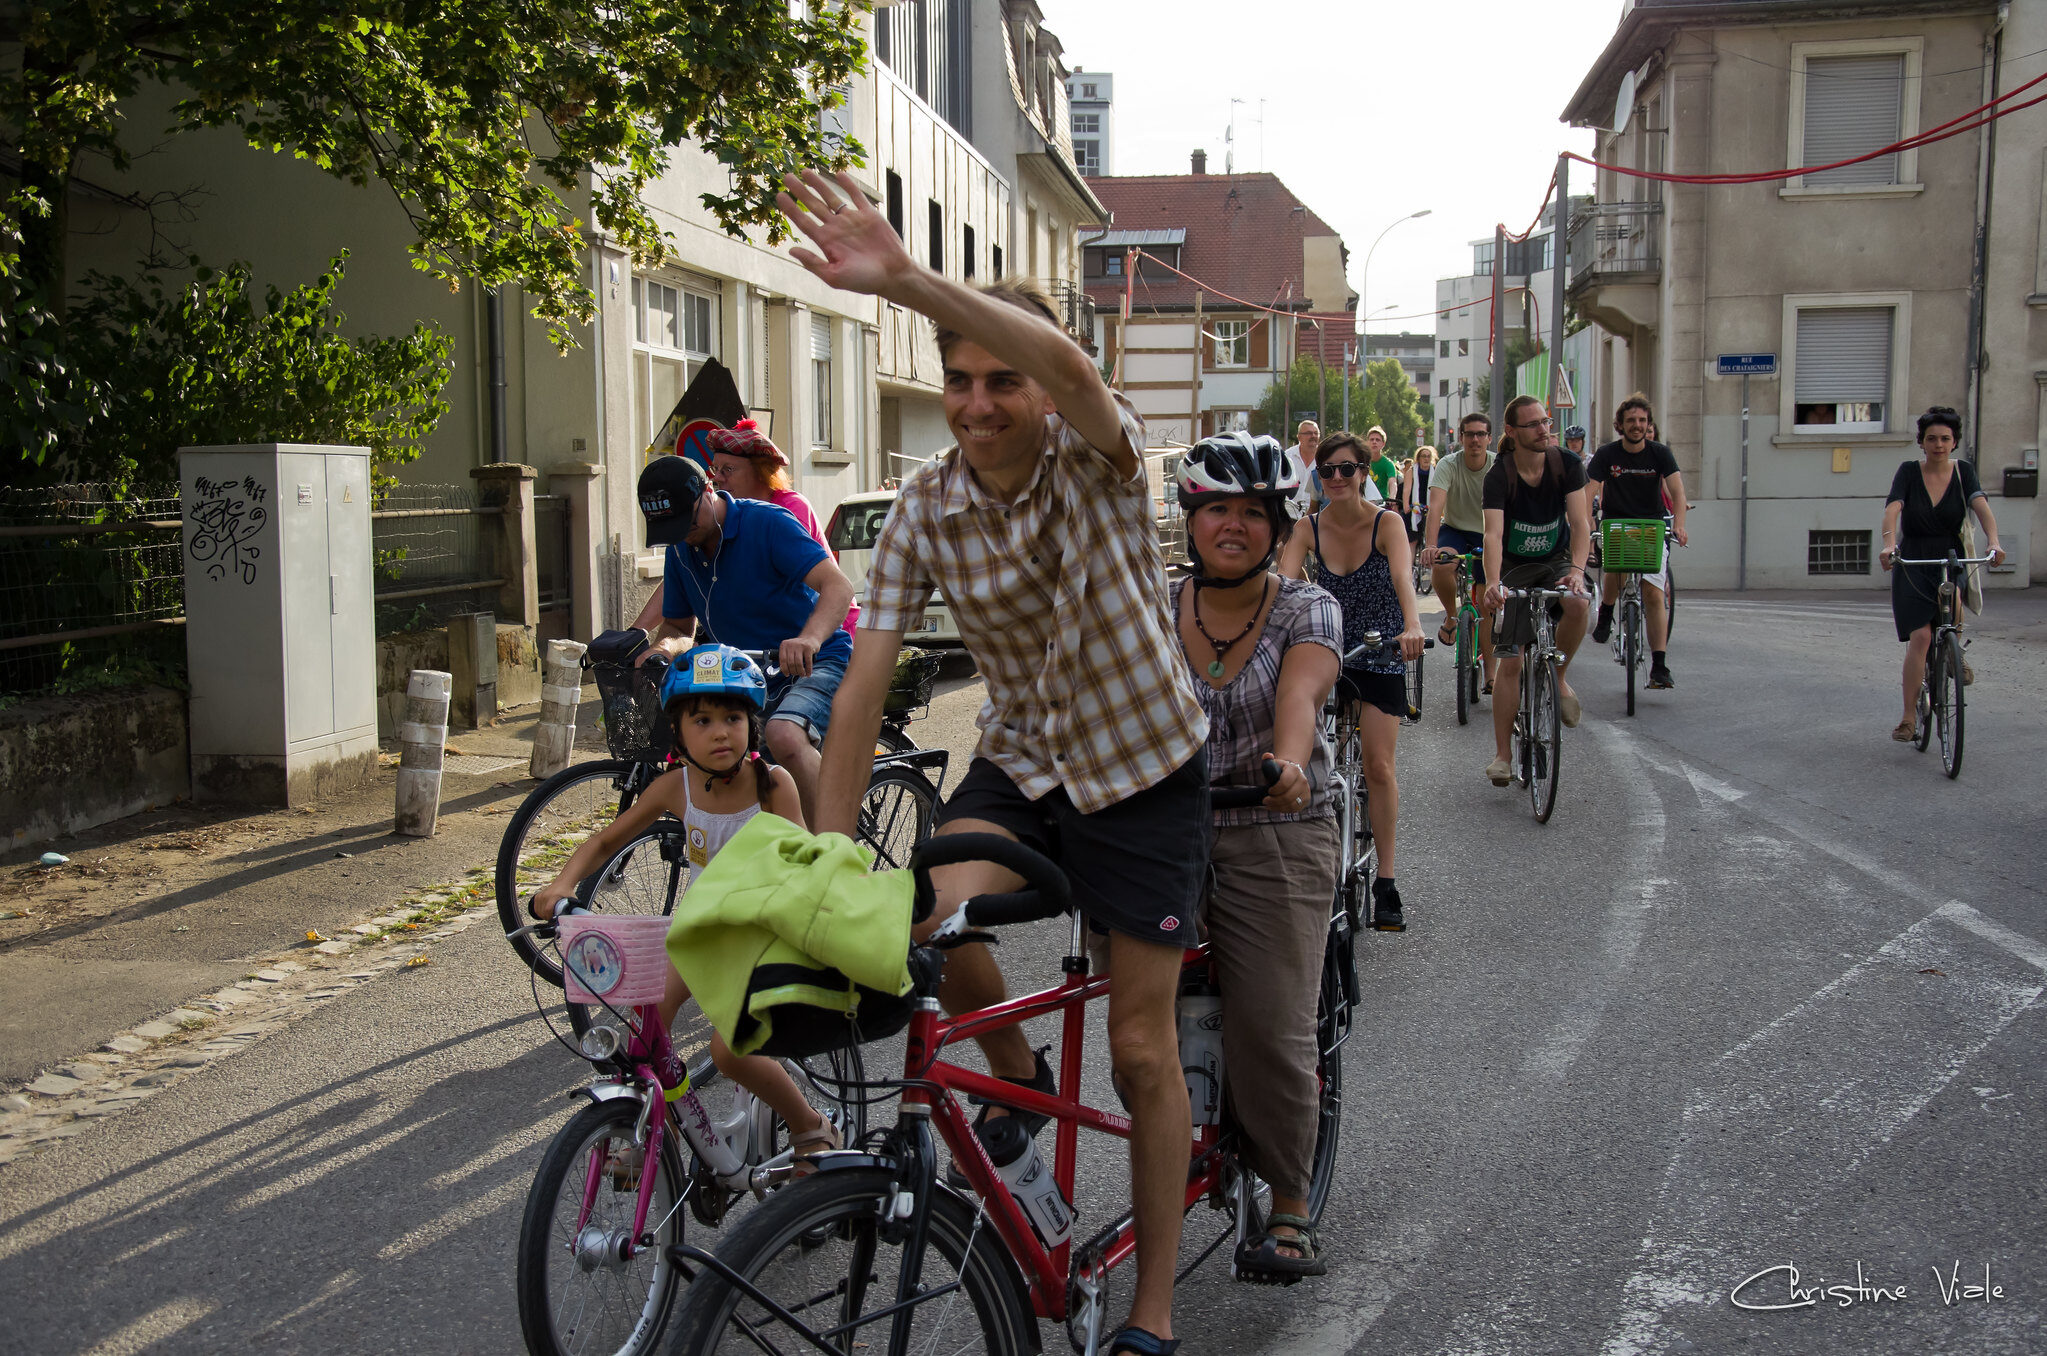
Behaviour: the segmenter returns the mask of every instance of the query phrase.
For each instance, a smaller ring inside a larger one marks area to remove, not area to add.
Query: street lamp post
[[[1379,233],[1368,249],[1361,277],[1359,308],[1360,359],[1368,373],[1370,365],[1368,323],[1370,313],[1366,304],[1371,258],[1377,246],[1391,230],[1407,221],[1421,218],[1432,214],[1432,209],[1422,209],[1395,220]]]

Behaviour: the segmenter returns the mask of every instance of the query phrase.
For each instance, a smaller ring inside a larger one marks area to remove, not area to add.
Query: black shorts
[[[1338,694],[1348,700],[1360,701],[1398,719],[1405,719],[1408,713],[1406,672],[1384,673],[1355,668],[1346,668],[1341,671],[1337,685]]]
[[[1520,561],[1505,557],[1500,583],[1505,587],[1518,589],[1556,588],[1573,570],[1569,554],[1560,554],[1540,560]],[[1535,641],[1535,624],[1527,599],[1507,599],[1494,630],[1493,642],[1496,653],[1518,649]],[[1562,604],[1553,600],[1550,604],[1552,620],[1562,618]]]
[[[1211,819],[1205,747],[1187,763],[1155,785],[1094,813],[1080,813],[1062,787],[1030,801],[995,764],[977,756],[937,816],[939,826],[960,819],[979,819],[999,826],[1060,865],[1070,877],[1073,895],[1083,914],[1100,928],[1156,943],[1191,946],[1197,943],[1197,911],[1205,890]]]

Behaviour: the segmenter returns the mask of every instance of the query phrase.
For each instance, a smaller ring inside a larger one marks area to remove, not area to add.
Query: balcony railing
[[[1570,284],[1573,288],[1598,280],[1660,275],[1660,218],[1664,206],[1658,202],[1596,203],[1573,220],[1569,246]]]
[[[1093,299],[1077,286],[1069,281],[1061,279],[1052,281],[1049,293],[1065,327],[1082,346],[1092,353],[1096,351],[1096,330],[1095,307]]]

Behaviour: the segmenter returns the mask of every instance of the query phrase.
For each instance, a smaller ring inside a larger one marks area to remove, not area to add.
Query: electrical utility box
[[[194,798],[297,806],[360,784],[375,775],[378,754],[369,451],[363,448],[265,444],[179,449],[190,699],[191,778]]]

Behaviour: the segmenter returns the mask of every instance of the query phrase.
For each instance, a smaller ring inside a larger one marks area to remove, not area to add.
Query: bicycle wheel
[[[1952,630],[1944,635],[1944,655],[1940,668],[1942,680],[1934,695],[1944,769],[1950,780],[1959,776],[1963,753],[1965,692],[1962,649],[1959,638]]]
[[[625,760],[601,760],[573,765],[538,785],[514,814],[501,841],[495,867],[495,898],[502,926],[508,935],[533,921],[524,914],[522,897],[550,881],[584,836],[601,828],[632,802],[631,775],[637,765]],[[515,952],[545,981],[559,988],[562,982],[559,964],[546,944],[529,936],[510,939]]]
[[[1476,699],[1475,685],[1470,682],[1470,672],[1475,661],[1475,638],[1470,616],[1466,614],[1460,616],[1457,628],[1453,677],[1456,690],[1456,711],[1458,723],[1462,725],[1469,723],[1470,711]]]
[[[683,1238],[684,1213],[679,1207],[686,1187],[672,1136],[665,1134],[646,1224],[652,1243],[627,1259],[621,1253],[632,1232],[644,1150],[634,1143],[634,1129],[642,1104],[636,1099],[617,1099],[585,1106],[550,1141],[528,1194],[518,1237],[515,1274],[518,1313],[527,1348],[535,1356],[623,1356],[651,1351],[668,1322],[681,1276],[666,1249]],[[594,1182],[589,1214],[578,1223]]]
[[[1557,789],[1561,726],[1558,678],[1553,662],[1545,659],[1534,664],[1531,738],[1529,742],[1529,788],[1534,815],[1539,823],[1546,823],[1553,811]]]
[[[1351,815],[1350,869],[1345,883],[1353,930],[1363,930],[1370,912],[1370,895],[1377,867],[1376,841],[1371,824],[1369,793],[1362,766],[1361,733],[1352,725],[1345,744]]]
[[[1342,1111],[1341,1042],[1354,1018],[1345,988],[1342,963],[1337,954],[1337,942],[1333,936],[1325,960],[1318,1024],[1318,1107],[1317,1132],[1308,1195],[1308,1218],[1320,1221],[1336,1175],[1336,1161]],[[1356,985],[1353,971],[1350,984]]]
[[[895,1279],[877,1261],[898,1184],[888,1167],[828,1170],[778,1192],[723,1239],[717,1256],[750,1285],[822,1336],[844,1328],[826,1340],[833,1351],[885,1350],[892,1320],[876,1315],[895,1306]],[[929,1228],[921,1280],[928,1295],[911,1308],[911,1350],[919,1352],[977,1352],[1014,1356],[1036,1349],[1035,1324],[1019,1295],[1020,1283],[992,1227],[966,1202],[949,1192],[934,1190],[926,1198]],[[800,1335],[788,1332],[758,1298],[707,1269],[691,1284],[677,1321],[676,1356],[756,1356],[764,1350],[813,1350]]]
[[[876,869],[900,869],[906,867],[912,850],[931,834],[938,799],[929,781],[911,768],[883,768],[874,773],[861,803],[857,831],[858,840],[874,852]]]
[[[1637,674],[1641,660],[1639,640],[1640,605],[1629,599],[1621,604],[1622,665],[1625,671],[1626,713],[1632,717],[1636,711]]]

